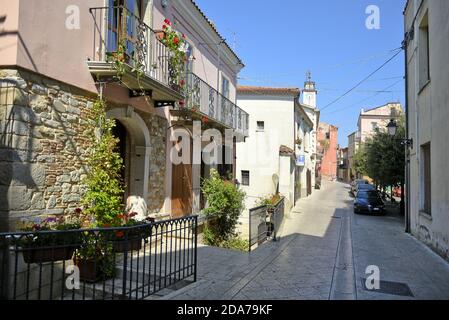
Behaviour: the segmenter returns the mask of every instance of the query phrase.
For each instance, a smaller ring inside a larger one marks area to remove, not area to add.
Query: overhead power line
[[[399,50],[398,52],[394,54],[394,55],[381,65],[381,66],[371,73],[366,77],[360,81],[354,86],[343,94],[322,108],[321,107],[321,111],[323,111],[342,99],[353,91],[370,78],[384,67],[403,51]]]
[[[342,112],[343,111],[351,108],[375,97],[382,93],[388,93],[388,91],[387,90],[395,86],[401,82],[403,82],[403,79],[400,80],[395,82],[382,90],[381,90],[375,94],[368,97],[351,105],[346,107],[326,114],[329,115]]]

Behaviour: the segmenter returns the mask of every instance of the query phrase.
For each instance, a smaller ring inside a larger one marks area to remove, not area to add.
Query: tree
[[[357,174],[368,175],[367,170],[367,154],[365,146],[361,145],[355,153],[354,152],[353,159],[353,166]]]
[[[402,117],[398,122],[398,129],[395,137],[391,137],[387,132],[378,130],[372,138],[368,139],[359,149],[354,156],[354,166],[357,172],[368,176],[374,180],[375,184],[382,188],[388,187],[401,186],[402,190],[404,189],[405,177],[405,148],[401,142],[405,136],[405,119]],[[404,209],[404,200],[402,191],[401,208],[402,213]]]
[[[205,214],[210,220],[204,233],[204,241],[209,245],[220,246],[225,242],[235,237],[235,230],[240,214],[244,208],[243,202],[245,197],[245,193],[237,188],[232,182],[224,181],[216,170],[211,170],[211,177],[203,181],[202,191],[207,201],[207,207],[204,211]]]
[[[377,131],[375,135],[365,143],[366,153],[366,173],[381,187],[403,185],[405,178],[405,149],[401,142],[405,135],[404,121],[401,119],[398,124],[398,129],[395,137],[391,137],[387,132],[381,131]]]

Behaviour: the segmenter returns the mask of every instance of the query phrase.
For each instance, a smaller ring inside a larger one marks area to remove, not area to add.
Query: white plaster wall
[[[425,0],[423,6],[416,19],[414,40],[409,43],[408,54],[409,89],[408,93],[410,114],[409,123],[410,137],[414,139],[414,147],[411,151],[410,158],[411,173],[409,186],[410,186],[411,225],[412,233],[430,246],[445,258],[449,260],[449,172],[446,167],[449,160],[449,148],[446,147],[449,134],[449,127],[446,122],[449,117],[449,91],[447,87],[449,80],[449,66],[447,62],[447,54],[449,47],[449,2],[444,0]],[[418,66],[419,24],[425,11],[428,10],[429,18],[430,68],[430,83],[423,89],[419,87]],[[432,212],[430,216],[421,211],[423,206],[422,202],[421,167],[421,159],[420,146],[431,141],[431,164]],[[406,29],[408,30],[420,4],[416,1],[410,3],[406,11]]]
[[[236,167],[238,180],[242,182],[241,171],[246,170],[250,171],[250,186],[240,186],[247,193],[246,205],[247,209],[253,207],[256,200],[260,197],[266,196],[275,192],[275,187],[272,178],[273,174],[280,174],[279,147],[284,144],[294,150],[294,108],[293,97],[288,97],[262,96],[239,96],[237,101],[239,106],[244,110],[250,114],[249,131],[249,136],[244,143],[237,143],[237,154]],[[265,128],[264,132],[257,132],[257,121],[265,121]]]

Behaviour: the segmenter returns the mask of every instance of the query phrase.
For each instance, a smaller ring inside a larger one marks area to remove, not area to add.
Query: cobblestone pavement
[[[449,299],[449,264],[412,237],[404,233],[402,221],[394,211],[385,216],[357,216],[352,213],[352,200],[349,195],[349,186],[336,182],[328,182],[310,197],[299,201],[298,205],[287,215],[282,228],[280,241],[267,243],[250,253],[246,253],[203,246],[198,248],[198,282],[162,297],[162,299],[241,299],[246,300],[305,299],[350,299]],[[380,272],[381,287],[381,291],[367,291],[364,286],[364,282],[366,268],[372,265],[379,266]],[[406,284],[411,291],[403,289]]]

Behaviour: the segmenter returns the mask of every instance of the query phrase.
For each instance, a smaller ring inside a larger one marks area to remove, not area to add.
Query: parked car
[[[397,187],[399,186],[393,188],[393,196],[397,197],[401,197],[402,190],[401,187]]]
[[[363,191],[376,191],[377,193],[375,186],[368,183],[365,184],[360,184],[356,185],[354,194],[356,198],[357,197],[358,192]]]
[[[367,181],[363,179],[358,179],[354,180],[351,184],[351,192],[354,196],[356,192],[356,187],[360,184],[368,184],[368,181]]]
[[[359,190],[354,201],[354,213],[357,214],[361,213],[376,214],[381,214],[385,213],[385,205],[381,198],[379,194],[376,190]]]

